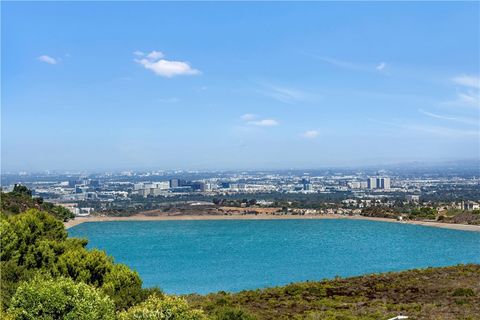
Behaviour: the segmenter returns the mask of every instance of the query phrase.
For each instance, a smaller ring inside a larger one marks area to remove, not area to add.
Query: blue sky
[[[480,148],[479,128],[480,20],[479,2],[459,3],[270,3],[122,3],[118,2],[48,3],[2,2],[1,76],[2,96],[1,114],[2,170],[84,170],[142,168],[175,169],[222,169],[309,168],[479,158]]]

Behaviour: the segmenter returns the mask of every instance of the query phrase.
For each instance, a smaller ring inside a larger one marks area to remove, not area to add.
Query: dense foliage
[[[2,192],[0,196],[1,198],[1,212],[7,215],[12,215],[21,213],[31,209],[36,209],[47,212],[62,221],[67,221],[74,218],[74,214],[66,208],[48,202],[44,202],[42,198],[32,198],[32,192],[24,186],[19,185],[15,185],[13,191],[6,193]]]
[[[52,213],[56,211],[40,211],[39,208],[57,208],[56,206],[42,202],[38,199],[32,199],[30,191],[23,187],[17,187],[12,193],[2,194],[2,208],[18,207],[28,209],[22,213],[8,211],[0,214],[0,268],[1,272],[0,291],[0,318],[24,320],[37,319],[47,320],[62,319],[80,320],[117,319],[189,319],[193,320],[207,319],[202,311],[191,309],[183,299],[163,295],[158,288],[143,289],[139,275],[124,265],[114,263],[113,259],[100,250],[86,250],[87,240],[74,238],[69,238],[62,222],[64,217]],[[148,315],[147,317],[137,318],[138,314]],[[3,203],[5,194],[7,198],[7,204]],[[156,317],[161,314],[169,317]]]
[[[15,319],[34,320],[54,320],[58,319],[79,320],[93,320],[100,319],[111,320],[115,319],[115,312],[114,305],[110,298],[101,291],[83,283],[76,283],[72,280],[67,278],[48,279],[36,278],[30,281],[22,283],[18,288],[10,303],[9,316]]]
[[[161,297],[156,295],[151,295],[147,300],[133,307],[126,311],[119,314],[119,320],[206,320],[207,318],[201,309],[191,309],[187,303],[183,298],[172,296],[165,296]]]
[[[103,251],[86,249],[87,240],[67,238],[67,234],[62,223],[46,212],[30,209],[24,213],[8,217],[3,215],[0,219],[0,229],[2,249],[0,259],[2,274],[1,288],[2,302],[4,308],[8,305],[20,282],[32,279],[35,275],[40,274],[56,277],[67,277],[76,282],[81,282],[100,289],[109,295],[115,303],[117,309],[124,309],[141,300],[142,296],[141,281],[137,273],[122,265],[114,264],[113,259],[106,255]]]

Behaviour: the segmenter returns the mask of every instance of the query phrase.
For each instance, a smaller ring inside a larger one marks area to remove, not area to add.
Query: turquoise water
[[[138,271],[144,282],[145,287],[158,286],[168,293],[206,293],[220,291],[235,291],[287,284],[291,282],[357,275],[368,273],[401,270],[421,267],[454,265],[460,263],[480,263],[480,233],[384,222],[353,220],[267,220],[259,221],[136,221],[84,223],[69,230],[70,236],[89,238],[89,248],[99,248],[114,256],[116,261],[123,263]]]

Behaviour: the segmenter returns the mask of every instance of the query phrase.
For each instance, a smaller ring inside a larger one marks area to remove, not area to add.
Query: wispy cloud
[[[249,121],[248,124],[251,125],[263,127],[270,127],[279,125],[279,123],[277,120],[271,119],[260,119],[262,120],[253,121]]]
[[[467,75],[463,74],[452,78],[452,81],[459,85],[473,88],[480,89],[480,78],[477,76]]]
[[[312,139],[318,137],[320,134],[320,132],[316,130],[309,130],[307,131],[306,131],[301,135],[305,138]]]
[[[422,124],[400,123],[386,121],[382,121],[371,119],[369,119],[370,121],[387,126],[389,128],[398,128],[402,130],[399,132],[415,132],[413,131],[424,133],[431,135],[451,138],[474,137],[478,137],[480,131],[477,129],[459,129],[443,126],[439,126]],[[398,130],[395,131],[398,132]]]
[[[432,118],[444,120],[453,121],[468,124],[475,125],[479,125],[479,123],[478,119],[476,120],[467,119],[467,118],[458,117],[447,115],[438,114],[423,110],[424,109],[419,109],[418,111],[423,114]]]
[[[42,55],[36,58],[42,62],[48,63],[49,64],[54,65],[58,63],[58,59],[52,57],[47,55]]]
[[[365,64],[347,61],[329,57],[321,56],[314,54],[307,54],[307,55],[334,66],[342,68],[351,70],[369,72],[380,71],[384,70],[387,66],[387,62],[381,62],[377,64]]]
[[[176,97],[172,97],[168,98],[159,98],[158,101],[162,103],[175,103],[180,101],[180,99]]]
[[[455,99],[450,101],[446,101],[442,103],[442,105],[449,106],[473,107],[480,108],[480,94],[477,92],[471,91],[468,91],[464,92],[458,92]]]
[[[467,75],[463,74],[452,78],[451,79],[457,86],[461,87],[461,92],[457,92],[457,96],[456,100],[452,101],[448,101],[443,104],[447,105],[472,106],[480,108],[480,91],[477,89],[480,89],[480,77],[472,75]]]
[[[385,69],[387,65],[385,62],[382,62],[376,66],[376,70],[381,71]]]
[[[271,127],[279,125],[279,123],[277,120],[269,118],[260,118],[260,116],[250,113],[246,113],[248,114],[243,114],[240,118],[244,123],[247,126],[243,126],[244,129],[246,129],[250,126],[265,127]]]
[[[164,54],[158,51],[153,51],[147,54],[140,51],[135,51],[133,54],[140,58],[133,60],[143,66],[148,70],[151,70],[156,74],[160,76],[169,78],[180,75],[197,75],[201,73],[200,71],[191,67],[189,63],[181,61],[177,61],[169,60],[164,59]]]
[[[258,116],[254,114],[247,113],[247,114],[242,115],[240,118],[245,121],[250,121],[254,120],[258,118]]]
[[[314,55],[311,55],[316,58],[331,65],[347,69],[365,71],[370,71],[374,69],[372,68],[368,68],[363,65],[358,64],[350,62],[332,58]]]
[[[402,127],[408,130],[413,130],[431,134],[434,135],[447,137],[451,137],[455,138],[469,136],[479,136],[479,130],[474,130],[458,129],[441,126],[419,125],[403,125]]]
[[[272,98],[281,102],[289,104],[300,102],[314,101],[316,98],[316,96],[312,94],[305,91],[300,90],[293,88],[268,84],[264,84],[261,89],[256,91],[264,95]]]
[[[472,92],[466,92],[464,93],[458,93],[458,97],[459,101],[465,104],[467,104],[475,106],[480,106],[480,99],[479,95]]]

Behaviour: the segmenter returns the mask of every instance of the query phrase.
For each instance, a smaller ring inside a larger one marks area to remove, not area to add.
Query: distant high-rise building
[[[175,188],[179,187],[179,180],[177,179],[171,179],[170,182],[170,188]]]
[[[165,190],[170,188],[170,182],[168,181],[161,181],[163,182],[158,182],[154,184],[155,188],[162,190]]]
[[[391,182],[390,178],[386,177],[384,178],[382,178],[382,189],[390,189],[391,187]]]
[[[96,188],[100,187],[100,183],[99,180],[91,180],[90,182],[90,186]]]
[[[68,185],[70,188],[74,188],[76,185],[82,183],[78,180],[70,180],[68,181]]]
[[[144,188],[144,183],[138,183],[134,184],[134,190],[139,190]]]
[[[301,181],[301,182],[303,186],[303,190],[309,190],[313,189],[311,187],[310,181],[307,179],[303,178]]]
[[[229,182],[221,182],[221,188],[223,188],[227,189],[231,187]]]
[[[371,177],[367,179],[367,188],[370,189],[390,189],[391,185],[390,180],[390,178],[386,177]]]
[[[206,191],[206,184],[204,182],[200,181],[196,181],[191,184],[192,189],[195,191],[202,191],[202,192]]]

